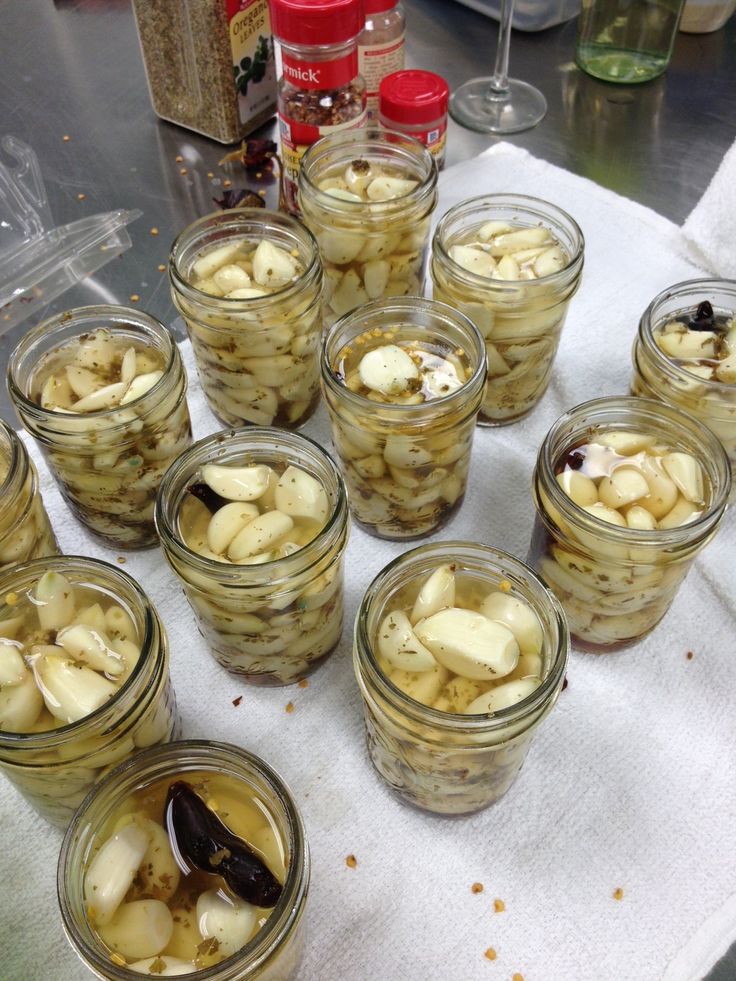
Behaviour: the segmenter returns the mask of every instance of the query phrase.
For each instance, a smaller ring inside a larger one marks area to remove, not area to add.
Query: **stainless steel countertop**
[[[0,129],[29,142],[39,157],[56,224],[115,208],[139,208],[145,213],[130,229],[134,247],[54,303],[47,313],[93,302],[128,303],[132,293],[140,295],[139,307],[171,324],[175,317],[165,273],[159,272],[175,235],[194,218],[213,210],[212,198],[228,175],[217,166],[226,149],[195,134],[156,120],[150,103],[129,0],[0,0],[0,26],[3,38],[0,65]],[[678,35],[672,62],[666,76],[640,87],[613,86],[591,79],[573,66],[575,21],[535,34],[513,32],[510,73],[539,86],[548,98],[548,115],[536,129],[508,138],[541,158],[588,177],[681,223],[699,199],[736,134],[736,17],[720,31],[709,35]],[[490,73],[498,28],[495,22],[449,0],[403,0],[408,22],[408,63],[442,72],[452,88],[471,77]],[[448,137],[448,165],[473,155],[495,142],[493,138],[462,130],[451,122]],[[735,951],[711,975],[712,981],[731,981],[736,975]],[[0,340],[3,362],[32,320]],[[0,415],[12,423],[16,421],[3,390]],[[206,177],[207,170],[219,175],[214,182]]]

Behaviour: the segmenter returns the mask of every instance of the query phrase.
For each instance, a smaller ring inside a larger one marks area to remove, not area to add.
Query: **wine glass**
[[[501,18],[493,77],[474,78],[460,86],[451,97],[448,109],[453,119],[464,127],[481,132],[501,134],[510,134],[531,128],[538,124],[546,113],[547,103],[543,94],[533,86],[521,80],[508,78],[509,51],[514,0],[501,0]]]

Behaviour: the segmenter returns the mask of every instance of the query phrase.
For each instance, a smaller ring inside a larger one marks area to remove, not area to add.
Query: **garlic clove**
[[[92,860],[84,877],[84,891],[86,912],[91,923],[98,927],[104,926],[110,922],[132,884],[149,844],[148,838],[143,830],[131,824],[124,827],[105,842]]]
[[[436,569],[423,584],[413,606],[410,617],[411,624],[415,624],[420,620],[424,619],[446,608],[453,607],[455,602],[455,577],[450,565],[442,565]]]
[[[164,902],[154,899],[145,899],[122,904],[109,922],[99,928],[100,937],[109,948],[125,957],[138,959],[158,955],[168,945],[173,929],[173,921],[170,911]]]
[[[329,500],[321,483],[311,475],[293,466],[289,466],[278,480],[275,493],[275,508],[293,519],[307,519],[324,524],[327,520],[329,511]]]
[[[22,656],[23,648],[22,643],[11,639],[0,637],[0,687],[20,685],[29,673]]]
[[[478,613],[461,608],[447,608],[417,623],[414,629],[419,639],[443,666],[456,673],[472,680],[493,680],[511,672],[516,665],[520,653],[517,641],[509,628]]]
[[[158,370],[148,373],[139,375],[132,381],[127,390],[120,400],[121,405],[127,404],[140,398],[152,389],[160,380],[163,376],[163,371]]]
[[[70,624],[74,616],[75,610],[75,597],[74,588],[69,580],[60,573],[50,571],[45,573],[38,582],[34,590],[35,596],[34,604],[41,628],[45,631],[56,631]]]
[[[268,490],[270,468],[263,465],[257,465],[249,467],[237,467],[208,464],[202,468],[202,478],[212,490],[220,496],[230,501],[255,501]]]
[[[362,383],[368,388],[386,395],[397,395],[406,391],[413,382],[418,382],[420,375],[417,366],[407,352],[397,345],[389,344],[375,348],[364,355],[359,363],[359,375]]]
[[[280,288],[292,281],[296,274],[297,268],[293,259],[285,250],[274,245],[267,240],[263,240],[259,244],[253,256],[253,276],[258,285],[273,288]]]
[[[512,595],[501,591],[494,591],[487,596],[480,605],[480,612],[490,619],[503,624],[512,632],[519,646],[521,654],[540,654],[543,644],[543,633],[541,624],[536,613],[527,603]]]
[[[228,548],[228,557],[234,562],[239,562],[271,551],[287,538],[294,526],[292,518],[278,510],[274,510],[261,515],[248,523],[231,542]],[[271,561],[270,557],[263,561]]]
[[[662,464],[666,472],[678,488],[688,502],[704,505],[705,502],[703,474],[699,463],[692,455],[682,452],[672,452],[662,457]]]
[[[377,638],[378,652],[391,666],[400,670],[419,673],[432,670],[438,664],[432,653],[423,646],[417,637],[406,614],[399,610],[388,614],[379,626]]]
[[[37,684],[47,708],[55,718],[66,724],[76,722],[94,712],[107,702],[117,691],[116,686],[92,669],[52,654],[42,654],[33,660],[33,669]]]
[[[114,676],[120,676],[125,671],[125,664],[119,654],[112,649],[110,640],[104,634],[81,623],[77,623],[62,629],[57,633],[56,641],[74,660],[95,670]]]
[[[468,715],[493,713],[511,707],[531,695],[539,686],[541,680],[533,678],[526,678],[505,683],[494,687],[469,704],[463,713]]]
[[[43,708],[43,698],[39,691],[32,673],[27,670],[19,683],[0,686],[0,731],[11,732],[28,732],[37,721]]]
[[[246,944],[257,925],[257,908],[242,900],[227,899],[217,891],[213,889],[201,893],[197,900],[196,909],[200,932],[204,939],[213,937],[219,941],[219,951],[227,957],[235,953]]]

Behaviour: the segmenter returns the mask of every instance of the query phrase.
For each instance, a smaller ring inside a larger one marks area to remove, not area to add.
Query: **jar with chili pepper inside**
[[[358,70],[357,38],[364,26],[365,18],[362,0],[269,0],[274,34],[281,46],[281,73],[278,85],[278,117],[284,173],[284,197],[288,210],[298,215],[297,184],[301,158],[307,148],[323,136],[336,130],[364,126],[366,119],[366,86]]]

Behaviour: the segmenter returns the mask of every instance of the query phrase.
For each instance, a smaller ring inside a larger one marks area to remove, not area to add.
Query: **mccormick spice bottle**
[[[387,75],[400,71],[404,68],[405,54],[405,15],[402,7],[397,0],[364,0],[364,6],[366,19],[365,26],[358,40],[359,71],[366,83],[368,119],[374,122],[378,117],[379,89],[381,82]]]
[[[432,154],[439,170],[443,167],[445,158],[449,90],[447,82],[440,76],[425,70],[397,71],[383,79],[380,84],[379,123],[381,127],[408,135],[422,143]]]
[[[364,126],[366,119],[366,86],[358,71],[357,39],[365,24],[363,0],[269,0],[274,34],[281,46],[282,72],[278,85],[278,115],[284,173],[284,194],[287,208],[298,215],[297,192],[300,160],[307,148],[323,136],[336,130]]]

